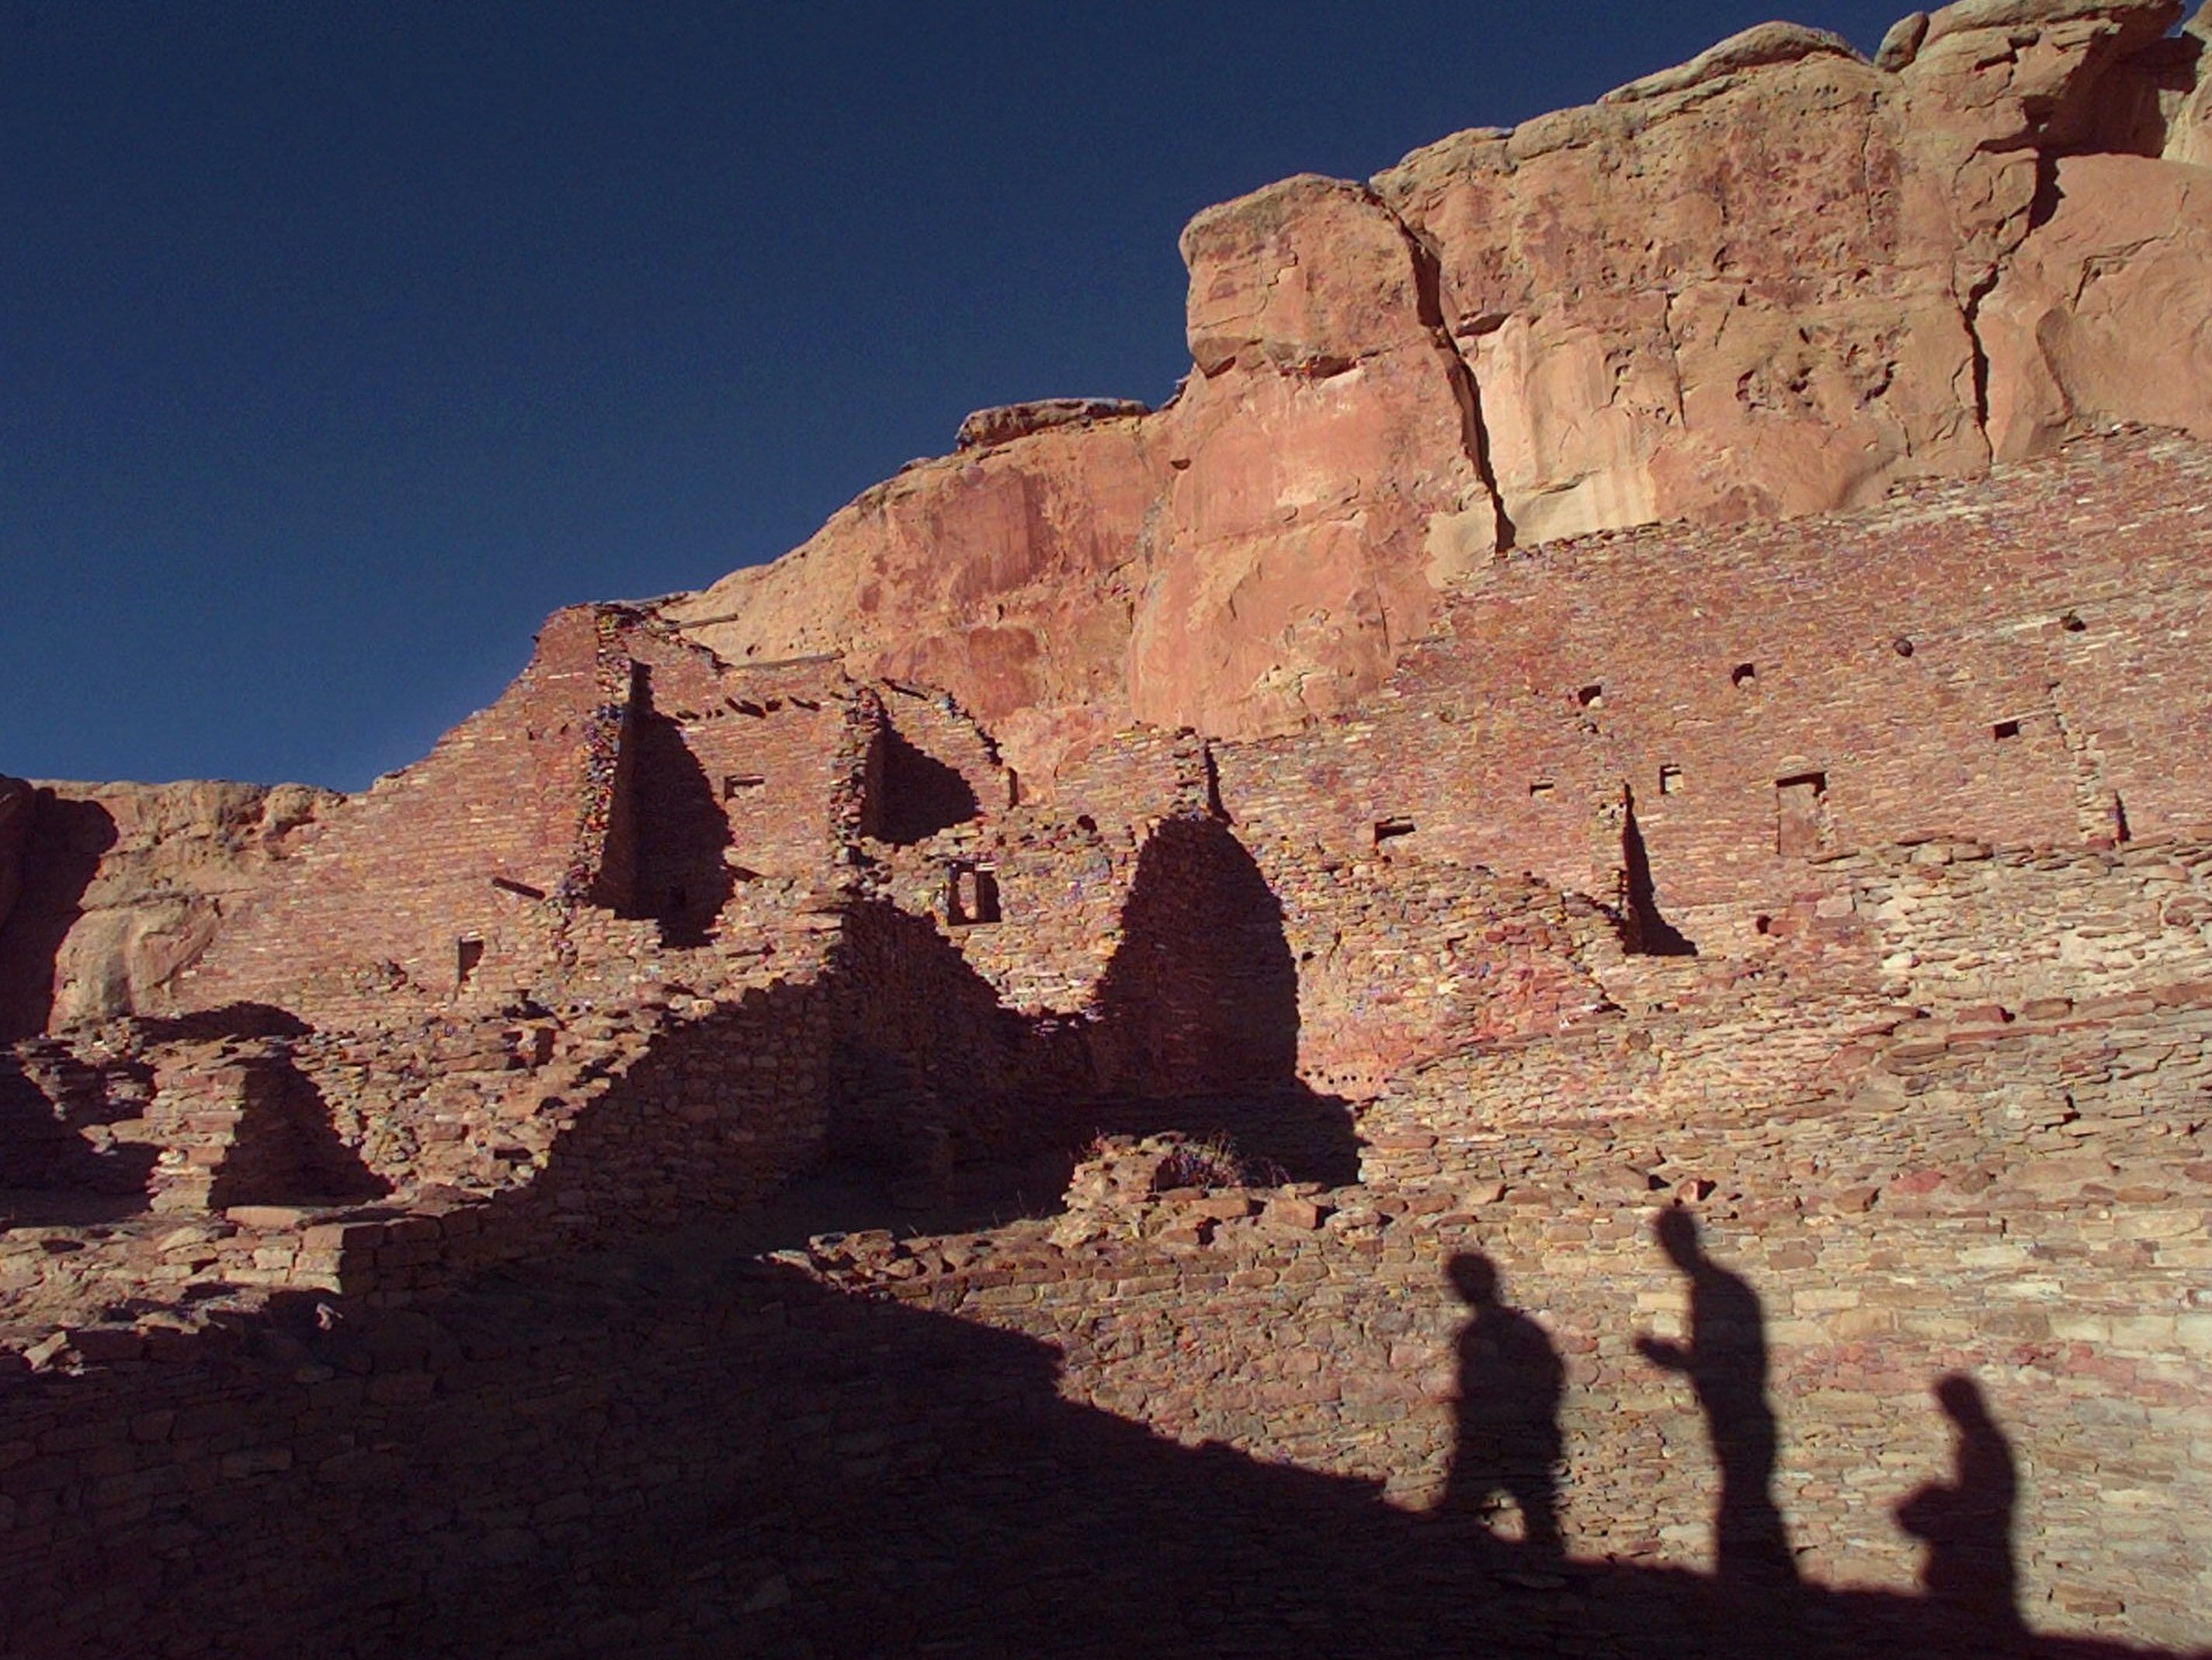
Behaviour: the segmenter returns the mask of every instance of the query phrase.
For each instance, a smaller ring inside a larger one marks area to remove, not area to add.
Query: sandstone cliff
[[[1863,505],[1914,477],[1968,477],[2118,422],[2212,431],[2212,96],[2204,13],[2178,35],[2181,0],[1967,0],[1899,23],[1871,63],[1824,32],[1768,23],[1583,107],[1429,145],[1364,185],[1303,176],[1201,214],[1183,234],[1192,376],[1163,410],[1066,400],[972,417],[958,454],[913,465],[842,511],[800,550],[668,606],[668,616],[733,661],[839,653],[855,673],[919,678],[950,690],[1000,733],[1009,762],[1036,782],[1132,718],[1250,737],[1349,707],[1433,623],[1440,589],[1512,544],[1673,519],[1718,523]]]
[[[0,776],[0,928],[4,927],[21,886],[22,848],[28,831],[33,800],[33,788],[23,781]]]
[[[76,1021],[160,1010],[167,986],[208,946],[230,900],[256,885],[271,861],[285,857],[317,815],[339,797],[302,787],[198,782],[162,785],[42,783],[0,779],[0,1037],[18,1036]]]

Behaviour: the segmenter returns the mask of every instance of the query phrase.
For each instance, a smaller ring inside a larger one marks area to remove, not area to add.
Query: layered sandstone
[[[1972,0],[1900,21],[1869,63],[1832,34],[1765,24],[1582,108],[1443,139],[1363,185],[1304,176],[1200,215],[1182,237],[1193,373],[1176,400],[1151,416],[1073,399],[990,413],[951,459],[918,464],[843,510],[801,550],[670,606],[668,615],[725,657],[756,660],[834,652],[860,673],[913,677],[950,690],[998,731],[1011,763],[1040,785],[1128,718],[1252,737],[1351,707],[1434,622],[1438,593],[1504,547],[1656,521],[1733,522],[1866,505],[1913,478],[1968,477],[2117,423],[2212,431],[2206,164],[2212,157],[2203,18],[2177,36],[2180,0]]]

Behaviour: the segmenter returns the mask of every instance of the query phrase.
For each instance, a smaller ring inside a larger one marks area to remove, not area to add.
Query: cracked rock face
[[[1437,593],[1425,566],[1455,573],[1491,555],[1498,539],[1494,503],[1479,464],[1463,370],[1424,303],[1420,252],[1380,198],[1358,186],[1307,175],[1200,215],[1182,239],[1191,279],[1187,333],[1199,374],[1163,422],[1170,475],[1148,549],[1149,581],[1133,628],[1127,676],[1134,713],[1158,724],[1260,733],[1344,707],[1381,681],[1400,643],[1426,630]]]
[[[668,608],[701,642],[738,660],[842,653],[857,672],[933,681],[999,731],[1008,762],[1043,790],[1054,767],[1130,717],[1235,738],[1280,731],[1366,694],[1435,617],[1437,593],[1514,544],[1677,518],[1716,524],[1865,505],[1911,478],[1971,476],[2106,424],[2137,421],[2212,434],[2212,56],[2204,13],[2178,35],[2180,0],[1971,0],[1901,21],[1871,64],[1823,31],[1765,24],[1583,108],[1443,139],[1363,185],[1304,175],[1200,215],[1183,235],[1192,376],[1173,404],[1150,416],[1063,399],[994,424],[989,447],[914,466],[844,510],[800,550]]]

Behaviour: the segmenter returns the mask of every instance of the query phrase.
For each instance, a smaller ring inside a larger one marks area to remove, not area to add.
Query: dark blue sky
[[[78,778],[249,777],[358,787],[495,696],[555,606],[691,587],[795,545],[842,502],[913,455],[943,453],[968,409],[1049,394],[1164,396],[1184,369],[1176,232],[1197,209],[1300,170],[1362,178],[1444,133],[1582,101],[1770,15],[1771,3],[1274,3],[882,5],[642,0],[0,0],[0,773]],[[1804,0],[1794,20],[1835,28],[1869,52],[1903,1]]]

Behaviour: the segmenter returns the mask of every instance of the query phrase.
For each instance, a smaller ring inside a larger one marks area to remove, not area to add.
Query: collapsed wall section
[[[300,858],[257,889],[176,989],[181,1007],[252,999],[337,1021],[376,1020],[465,1001],[640,984],[670,970],[635,961],[709,946],[757,952],[797,889],[818,885],[830,868],[836,840],[828,807],[840,781],[848,686],[834,664],[765,665],[738,674],[625,609],[600,607],[560,612],[546,624],[532,664],[495,704],[450,733],[422,763],[386,779],[333,815]],[[730,970],[705,961],[687,972],[711,982]]]

